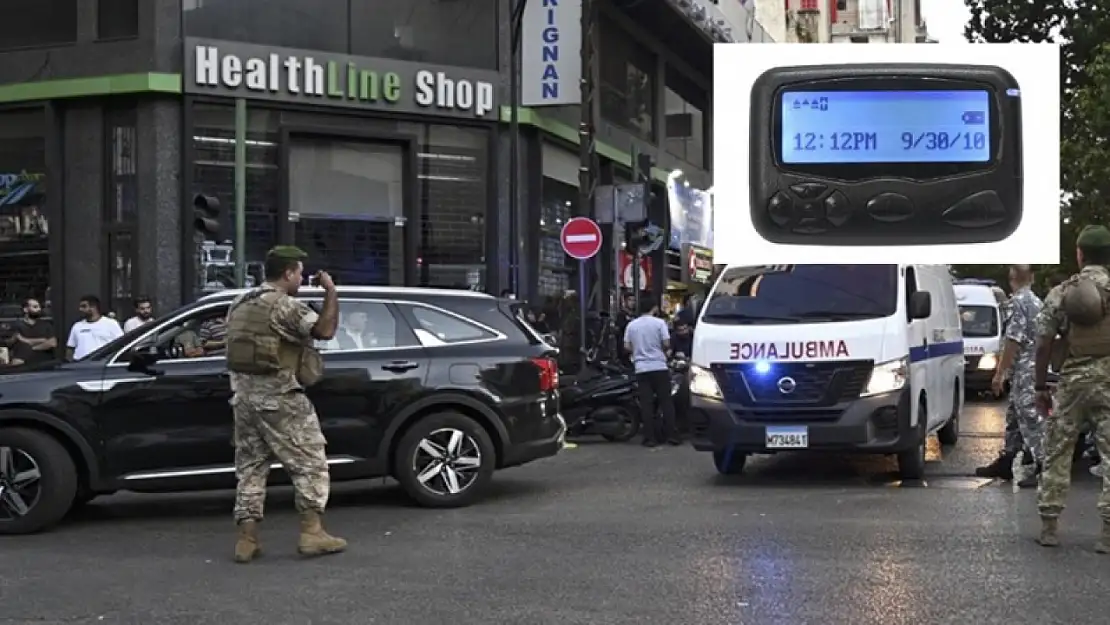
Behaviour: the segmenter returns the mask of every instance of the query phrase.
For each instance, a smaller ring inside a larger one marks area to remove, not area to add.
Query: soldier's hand
[[[996,373],[992,380],[991,386],[992,390],[995,396],[1001,396],[1003,392],[1004,388],[1004,378],[1000,373]]]
[[[1052,396],[1051,392],[1046,390],[1047,391],[1039,391],[1036,393],[1035,400],[1037,406],[1046,417],[1051,418],[1055,416],[1052,412]]]
[[[327,291],[331,291],[335,289],[335,284],[331,276],[325,271],[320,271],[315,275],[315,280],[317,284]]]

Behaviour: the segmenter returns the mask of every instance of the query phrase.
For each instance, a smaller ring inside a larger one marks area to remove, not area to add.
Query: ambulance
[[[765,265],[761,266],[729,266],[722,272],[701,312],[694,334],[690,372],[690,419],[695,450],[711,452],[717,470],[724,475],[741,473],[749,455],[796,451],[852,452],[896,455],[903,479],[923,478],[927,437],[935,433],[943,445],[956,444],[964,398],[964,347],[955,293],[946,265]]]
[[[955,284],[954,288],[961,319],[962,333],[964,340],[965,368],[965,380],[968,390],[972,392],[984,392],[990,390],[993,377],[1000,357],[1002,337],[1004,332],[1004,321],[999,304],[992,288],[993,283],[968,280]]]

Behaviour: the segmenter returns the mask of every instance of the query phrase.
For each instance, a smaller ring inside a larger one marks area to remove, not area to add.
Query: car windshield
[[[959,306],[963,338],[987,338],[999,336],[999,327],[997,311],[993,306]]]
[[[897,298],[897,265],[765,265],[730,267],[723,273],[708,301],[702,320],[718,324],[738,323],[810,323],[886,317],[895,313]]]

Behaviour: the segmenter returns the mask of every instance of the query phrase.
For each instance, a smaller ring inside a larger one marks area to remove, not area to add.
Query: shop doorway
[[[317,132],[293,132],[283,142],[286,164],[286,240],[304,249],[309,255],[305,273],[325,269],[342,285],[404,285],[411,280],[408,208],[411,204],[412,149],[410,141],[330,135]]]

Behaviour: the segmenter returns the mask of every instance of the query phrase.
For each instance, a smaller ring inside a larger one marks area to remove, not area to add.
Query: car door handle
[[[411,370],[419,367],[418,363],[411,361],[394,361],[384,365],[382,365],[382,369],[388,371],[398,373]]]

